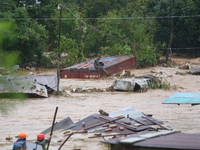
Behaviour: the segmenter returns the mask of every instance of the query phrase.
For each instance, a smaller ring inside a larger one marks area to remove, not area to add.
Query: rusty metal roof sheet
[[[114,56],[110,57],[102,56],[100,62],[103,62],[104,63],[104,67],[105,69],[109,67],[117,64],[132,58],[134,58],[134,56]],[[95,70],[94,66],[94,62],[96,58],[92,59],[91,59],[87,61],[74,65],[66,68],[61,69],[63,70],[76,69],[84,69]]]

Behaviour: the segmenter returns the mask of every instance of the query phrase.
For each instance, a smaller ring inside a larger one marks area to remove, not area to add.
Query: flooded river
[[[200,133],[200,105],[191,106],[186,104],[180,106],[173,104],[162,104],[162,102],[170,96],[179,92],[199,93],[200,87],[199,80],[200,82],[200,77],[191,75],[183,76],[177,75],[173,77],[173,82],[177,85],[177,90],[150,90],[144,93],[116,92],[83,93],[70,93],[70,97],[56,96],[51,95],[49,98],[38,98],[21,100],[13,99],[0,99],[0,150],[7,150],[12,149],[12,144],[16,139],[15,137],[21,132],[27,133],[27,140],[31,142],[36,141],[36,135],[51,126],[56,106],[58,106],[58,111],[56,121],[57,122],[69,116],[74,123],[88,116],[98,112],[99,109],[103,109],[107,112],[112,112],[132,106],[139,111],[149,114],[153,114],[154,118],[166,121],[165,124],[169,125],[175,130],[185,133]],[[72,136],[62,149],[66,149],[81,148],[81,150],[91,149],[100,150],[107,150],[110,148],[102,144],[98,141],[103,141],[103,138],[89,139],[87,135],[82,135],[78,134]],[[62,89],[65,89],[70,86],[79,87],[93,87],[106,88],[110,86],[115,79],[90,80],[82,80],[62,79],[61,82]],[[50,148],[52,150],[56,150],[60,145],[59,140],[63,140],[67,137],[63,137],[63,133],[57,131],[54,134]],[[158,71],[162,70],[169,74],[175,74],[176,68],[156,68],[153,70]],[[151,69],[141,69],[132,73],[139,75],[149,73]],[[13,139],[10,141],[6,141],[5,138],[9,136]]]
[[[58,105],[58,111],[56,120],[57,122],[69,116],[70,116],[73,121],[76,122],[92,114],[97,113],[99,109],[103,109],[108,112],[112,112],[131,106],[133,106],[139,111],[150,114],[153,114],[153,117],[162,120],[167,121],[166,124],[171,126],[175,130],[181,131],[187,133],[200,133],[200,105],[195,106],[187,105],[177,106],[179,105],[164,105],[160,103],[168,97],[169,93],[168,91],[165,95],[161,95],[159,90],[151,92],[143,93],[141,98],[141,93],[106,93],[84,94],[72,94],[73,97],[70,98],[53,96],[49,98],[41,99],[12,100],[0,99],[1,106],[0,121],[1,122],[0,127],[1,134],[0,141],[0,146],[2,150],[4,149],[6,150],[12,148],[13,141],[17,139],[15,137],[21,132],[28,134],[27,140],[31,142],[36,140],[36,135],[43,131],[47,128],[51,126],[55,109]],[[99,143],[102,139],[94,139],[95,141],[79,135],[77,135],[69,140],[63,148],[72,148],[73,150],[74,145],[81,148],[82,150],[87,149],[92,146],[96,149],[106,149],[108,148]],[[56,132],[52,139],[52,145],[50,149],[54,150],[58,149],[60,143],[56,142],[61,139],[65,140],[62,133]],[[10,136],[14,139],[9,142],[5,140],[6,136]],[[89,144],[93,141],[93,145]],[[149,98],[145,99],[144,96]]]

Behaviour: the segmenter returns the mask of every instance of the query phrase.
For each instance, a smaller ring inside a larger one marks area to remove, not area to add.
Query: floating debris
[[[9,137],[4,138],[9,141],[12,140],[12,137],[9,136]]]
[[[198,68],[192,68],[191,71],[192,74],[200,74],[200,67],[196,67]]]
[[[0,93],[1,95],[8,94],[16,93],[23,94],[27,94],[31,97],[32,96],[36,97],[34,96],[48,97],[48,93],[52,93],[53,91],[57,91],[57,77],[55,76],[1,76],[0,79],[2,81],[0,84]]]

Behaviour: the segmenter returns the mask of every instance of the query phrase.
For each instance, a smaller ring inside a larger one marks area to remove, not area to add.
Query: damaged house
[[[27,97],[48,97],[48,93],[52,93],[53,91],[57,91],[57,77],[55,76],[1,76],[0,79],[0,95],[4,97],[4,96],[8,96],[12,94],[25,94],[29,96]]]

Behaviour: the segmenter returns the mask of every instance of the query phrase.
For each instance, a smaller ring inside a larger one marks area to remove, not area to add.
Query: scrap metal
[[[90,136],[89,138],[97,138],[102,137],[102,138],[106,137],[113,136],[113,138],[126,137],[127,135],[131,136],[136,134],[139,133],[149,133],[149,131],[155,131],[150,133],[156,133],[154,132],[158,130],[161,128],[156,129],[152,127],[155,123],[155,122],[162,125],[164,123],[163,122],[152,118],[149,120],[142,117],[146,117],[146,115],[137,111],[133,107],[129,107],[116,112],[109,113],[109,116],[105,116],[100,114],[94,114],[83,119],[77,122],[71,127],[69,127],[67,123],[63,123],[66,121],[62,120],[56,124],[54,130],[62,128],[68,129],[72,130],[70,132],[72,133],[68,134],[65,134],[65,136],[68,136],[66,140],[64,142],[60,147],[62,147],[67,140],[68,140],[71,135],[76,133],[81,134],[94,133],[94,136]],[[43,133],[48,133],[46,131],[50,130],[48,129],[42,132]],[[66,124],[67,128],[64,128]],[[138,126],[138,122],[140,123]],[[63,132],[64,130],[60,131]],[[117,117],[120,116],[122,117]]]
[[[57,84],[56,76],[1,76],[0,79],[0,93],[20,93],[36,95],[44,97],[48,97],[48,89],[57,91],[56,90]]]
[[[196,67],[198,68],[191,68],[191,73],[194,74],[199,74],[200,72],[200,67]]]
[[[129,137],[112,139],[107,141],[104,141],[104,143],[107,143],[111,145],[111,150],[115,150],[116,146],[118,149],[129,150],[151,150],[158,149],[162,150],[171,149],[186,149],[195,150],[200,149],[200,145],[199,141],[200,137],[200,134],[186,134],[173,131],[163,130],[162,131],[154,132],[150,132],[148,131],[140,133],[130,135]]]

